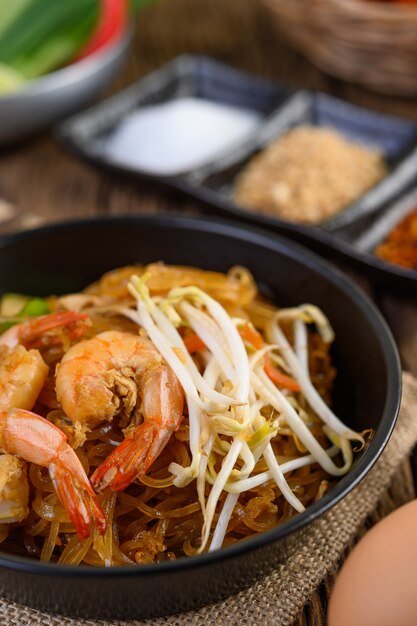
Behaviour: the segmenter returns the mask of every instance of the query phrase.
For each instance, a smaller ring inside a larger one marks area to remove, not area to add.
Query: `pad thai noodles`
[[[156,263],[146,266],[130,266],[111,271],[80,293],[43,299],[7,294],[2,297],[0,314],[0,538],[2,551],[62,564],[104,566],[156,563],[219,549],[277,526],[322,497],[339,477],[350,471],[355,453],[364,445],[364,437],[341,422],[329,406],[336,372],[329,355],[334,334],[323,312],[309,303],[292,308],[276,308],[260,294],[251,274],[245,268],[233,267],[227,274]]]

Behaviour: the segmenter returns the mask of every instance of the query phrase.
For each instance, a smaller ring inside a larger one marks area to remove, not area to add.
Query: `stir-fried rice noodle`
[[[97,496],[108,521],[104,536],[94,528],[88,538],[80,540],[57,496],[47,470],[30,463],[30,511],[28,517],[19,523],[0,525],[2,550],[62,564],[102,566],[155,563],[227,546],[277,526],[322,497],[340,476],[350,469],[355,451],[363,444],[363,438],[342,423],[330,409],[332,390],[336,372],[329,357],[333,333],[323,313],[311,305],[279,310],[261,296],[250,273],[241,266],[223,274],[190,268],[153,264],[146,267],[125,267],[108,273],[82,293],[49,300],[53,309],[76,309],[87,313],[91,321],[87,334],[74,341],[79,342],[111,329],[148,337],[174,371],[185,391],[184,420],[146,473],[123,491],[105,490]],[[55,367],[74,342],[65,335],[65,329],[50,330],[63,340],[59,342],[46,342],[40,353],[50,368],[48,378],[33,409],[64,431],[89,477],[124,438],[133,424],[124,416],[82,432],[68,419],[55,395]]]

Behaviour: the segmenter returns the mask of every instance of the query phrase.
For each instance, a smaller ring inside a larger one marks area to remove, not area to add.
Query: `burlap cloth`
[[[414,494],[413,483],[407,458],[417,440],[417,381],[408,374],[404,374],[403,400],[399,419],[393,435],[381,458],[360,485],[331,510],[310,526],[304,540],[290,560],[250,588],[220,603],[178,615],[141,622],[76,620],[60,616],[54,616],[30,609],[6,600],[0,600],[0,623],[5,626],[41,625],[46,626],[111,626],[143,625],[150,626],[178,626],[230,624],[248,625],[272,624],[282,626],[293,624],[295,619],[300,624],[324,624],[317,621],[317,610],[312,613],[315,617],[311,622],[306,611],[300,616],[303,606],[314,598],[318,601],[317,590],[324,580],[331,580],[346,551],[365,530],[370,525],[401,504],[411,499]]]

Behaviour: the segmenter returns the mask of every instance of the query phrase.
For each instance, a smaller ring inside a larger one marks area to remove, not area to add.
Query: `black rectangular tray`
[[[406,209],[398,209],[398,205],[417,185],[417,124],[407,120],[371,111],[323,94],[285,86],[249,75],[206,57],[184,55],[143,78],[127,89],[62,123],[55,134],[65,147],[91,164],[136,181],[176,190],[199,201],[202,208],[211,213],[224,215],[262,226],[295,239],[325,255],[337,255],[364,269],[377,281],[396,287],[417,287],[417,271],[407,270],[380,260],[372,252],[374,248],[390,230],[380,225],[396,223],[396,216],[414,208],[410,199]],[[274,217],[255,213],[235,203],[232,196],[234,180],[251,156],[292,127],[300,124],[333,127],[346,137],[382,148],[389,168],[387,176],[354,203],[326,222],[314,227],[287,222]],[[257,129],[228,152],[196,169],[176,176],[159,176],[112,162],[107,155],[106,140],[122,119],[138,107],[164,102],[187,96],[192,96],[251,109],[261,114],[261,121]]]

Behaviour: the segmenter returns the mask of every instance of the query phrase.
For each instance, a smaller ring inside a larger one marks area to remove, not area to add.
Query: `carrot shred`
[[[296,380],[285,374],[284,374],[274,367],[269,356],[265,354],[264,366],[264,370],[267,375],[277,386],[296,392],[300,391],[300,387]]]
[[[263,347],[264,343],[263,339],[261,335],[253,326],[253,325],[247,322],[247,323],[240,327],[239,332],[242,338],[249,343],[256,349],[259,349]]]
[[[264,361],[264,370],[268,376],[277,386],[296,392],[300,391],[300,386],[293,378],[281,372],[273,366],[269,356],[265,354]],[[239,332],[242,338],[249,343],[256,349],[261,349],[264,344],[262,336],[249,322],[239,328]],[[193,354],[206,348],[205,344],[197,334],[192,334],[183,338],[184,343],[189,353]]]
[[[195,334],[192,334],[183,338],[184,343],[189,353],[193,354],[206,348],[204,343],[199,336]]]
[[[293,378],[282,373],[272,365],[271,358],[267,355],[264,356],[264,370],[270,379],[278,386],[295,392],[300,391],[300,386]],[[264,344],[264,341],[261,334],[249,322],[239,328],[239,332],[242,338],[253,346],[257,350],[262,348]]]
[[[250,323],[247,323],[239,328],[239,332],[242,338],[249,343],[256,349],[262,348],[264,344],[262,336]],[[189,353],[193,354],[206,348],[205,344],[197,334],[191,334],[183,338],[184,343]]]

